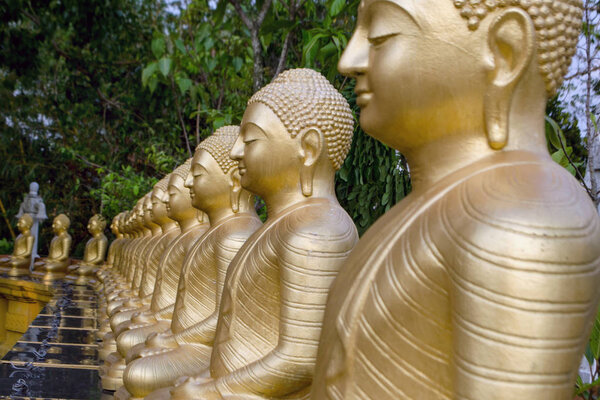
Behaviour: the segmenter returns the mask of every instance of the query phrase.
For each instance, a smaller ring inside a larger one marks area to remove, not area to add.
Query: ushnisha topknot
[[[576,47],[581,27],[582,7],[581,0],[454,0],[454,4],[460,11],[461,16],[467,20],[469,29],[476,30],[481,20],[487,15],[502,7],[518,7],[527,12],[532,19],[536,31],[537,41],[537,56],[539,68],[544,81],[548,97],[554,96],[568,70],[572,58],[576,51]]]
[[[171,175],[170,173],[164,177],[155,184],[153,188],[158,189],[166,193],[168,189],[168,182]]]
[[[248,101],[248,105],[259,102],[267,106],[277,115],[292,137],[297,135],[312,127],[317,128],[323,133],[327,147],[328,156],[335,170],[339,170],[347,155],[352,141],[354,120],[348,102],[330,83],[322,74],[310,69],[291,69],[281,73],[270,83],[254,94]]]
[[[186,180],[190,170],[191,162],[192,158],[189,158],[182,164],[175,169],[171,174],[174,175],[181,177],[184,181]]]
[[[197,147],[196,150],[202,149],[208,152],[215,160],[221,168],[224,173],[228,173],[233,168],[239,164],[228,156],[239,134],[239,126],[230,125],[228,126],[224,126],[218,129],[211,135],[200,143]]]

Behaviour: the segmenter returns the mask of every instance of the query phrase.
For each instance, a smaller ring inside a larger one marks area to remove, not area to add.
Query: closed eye
[[[370,44],[374,46],[378,46],[382,44],[389,39],[398,35],[400,34],[398,33],[390,33],[392,34],[388,34],[374,37],[369,37],[368,40]]]

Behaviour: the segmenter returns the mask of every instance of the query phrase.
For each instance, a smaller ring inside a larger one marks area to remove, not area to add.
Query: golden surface
[[[4,356],[27,330],[31,321],[33,321],[45,304],[51,299],[53,294],[50,287],[40,283],[30,281],[18,280],[14,278],[0,278],[0,358]]]
[[[34,264],[39,273],[34,273],[35,276],[38,276],[46,282],[51,282],[65,277],[70,261],[69,257],[71,249],[72,239],[70,235],[67,231],[70,225],[70,219],[64,214],[60,214],[53,220],[52,228],[55,234],[51,242],[49,250],[49,254],[47,258]]]
[[[19,218],[17,226],[20,232],[20,233],[15,240],[13,252],[11,256],[0,258],[0,266],[6,266],[10,268],[6,272],[12,276],[28,275],[35,238],[31,233],[31,229],[33,222],[32,216],[26,213]]]
[[[534,2],[521,7],[501,5],[487,9],[470,2],[439,0],[364,0],[360,5],[357,27],[340,61],[339,71],[356,79],[357,104],[361,107],[360,123],[367,133],[404,153],[410,166],[413,192],[376,222],[360,241],[333,286],[328,301],[311,399],[571,399],[577,370],[598,305],[600,276],[600,221],[589,198],[574,178],[547,155],[544,132],[544,113],[547,96],[552,94],[568,67],[578,32],[580,10],[577,2],[559,0],[543,2],[544,18],[540,19]],[[546,50],[566,46],[548,55]]]
[[[327,295],[331,284],[358,239],[355,227],[351,219],[338,203],[334,188],[334,173],[345,158],[352,135],[352,116],[346,100],[316,71],[299,69],[283,72],[250,100],[241,124],[240,134],[230,156],[238,161],[242,187],[264,198],[269,216],[264,225],[246,242],[230,265],[225,281],[209,368],[194,378],[189,378],[171,390],[174,398],[198,399],[229,398],[275,398],[279,397],[296,398],[306,395],[312,378]],[[169,397],[169,390],[152,393],[148,398]]]
[[[97,271],[99,264],[103,263],[108,244],[108,241],[103,232],[106,226],[106,222],[102,216],[97,214],[90,218],[87,228],[92,237],[87,242],[84,251],[84,256],[82,262],[73,267],[79,276],[75,284],[83,285],[85,286],[89,281],[89,277]]]
[[[143,343],[148,335],[153,332],[159,332],[169,327],[176,297],[178,280],[185,257],[197,238],[201,236],[209,227],[206,216],[192,206],[189,190],[184,186],[190,166],[191,160],[174,170],[169,179],[166,207],[168,217],[178,222],[181,231],[171,242],[163,253],[158,266],[155,285],[149,305],[144,304],[140,306],[134,303],[131,308],[114,309],[111,318],[111,327],[114,335],[106,334],[103,346],[110,348],[110,339],[116,340],[116,351],[107,356],[104,365],[100,371],[103,388],[113,390],[122,385],[122,376],[125,366],[124,358],[130,348],[139,343]],[[129,280],[133,280],[135,273],[128,273]],[[137,264],[144,265],[140,258]]]
[[[196,241],[186,258],[179,280],[176,300],[170,330],[150,336],[146,341],[135,346],[127,352],[127,361],[134,359],[127,366],[124,376],[124,384],[130,394],[136,397],[142,397],[159,388],[171,385],[174,379],[184,375],[194,375],[207,368],[217,323],[218,310],[227,270],[231,261],[245,241],[262,225],[254,210],[255,197],[240,188],[238,164],[229,158],[229,152],[239,133],[239,127],[223,127],[203,141],[196,150],[186,184],[190,190],[193,205],[207,214],[210,222],[210,229]],[[120,398],[118,391],[115,398]]]

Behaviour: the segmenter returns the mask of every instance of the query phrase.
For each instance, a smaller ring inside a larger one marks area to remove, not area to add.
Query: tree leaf
[[[340,13],[343,9],[346,4],[346,0],[333,0],[330,5],[329,8],[329,15],[330,17],[334,17]]]
[[[186,91],[190,88],[192,84],[192,80],[188,78],[182,77],[177,77],[176,80],[177,85],[178,85],[182,95],[185,95]]]
[[[546,116],[545,119],[546,125],[545,123],[546,136],[548,140],[556,150],[563,148],[560,143],[566,144],[567,143],[563,133],[556,121],[548,116]]]
[[[156,90],[158,83],[158,79],[155,74],[149,78],[148,85],[149,88],[151,93],[154,93],[155,89]]]
[[[169,57],[164,57],[159,60],[158,65],[160,71],[164,77],[167,77],[171,69],[172,61]]]
[[[179,50],[182,54],[186,54],[187,52],[187,51],[183,42],[181,39],[176,39],[175,41],[175,45]]]
[[[234,68],[236,73],[240,71],[243,64],[243,60],[239,57],[234,57],[232,63],[233,61]]]
[[[165,42],[164,38],[160,37],[162,38],[157,38],[153,40],[151,46],[152,52],[157,59],[158,59],[164,55],[165,51]]]
[[[148,79],[156,72],[157,68],[157,64],[156,62],[152,62],[145,67],[142,72],[142,86],[146,86],[148,82]]]

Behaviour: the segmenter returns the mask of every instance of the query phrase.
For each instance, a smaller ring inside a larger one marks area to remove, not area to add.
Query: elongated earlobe
[[[494,149],[499,150],[505,147],[508,142],[509,114],[515,87],[533,59],[535,36],[535,30],[530,17],[526,12],[516,7],[512,7],[505,10],[496,17],[489,27],[488,38],[488,45],[494,59],[494,65],[491,83],[484,100],[485,127],[489,145]]]
[[[300,139],[301,143],[301,154],[302,164],[300,168],[300,180],[302,192],[305,197],[309,197],[312,196],[313,188],[313,180],[318,160],[321,154],[323,147],[324,139],[322,133],[317,129],[312,128],[302,134]]]
[[[242,189],[240,181],[241,179],[239,172],[238,167],[236,167],[231,170],[229,174],[231,181],[231,186],[230,199],[232,211],[236,214],[239,210],[239,206],[241,191]]]

